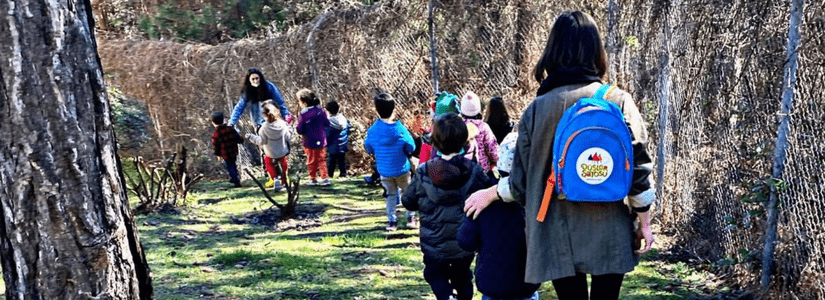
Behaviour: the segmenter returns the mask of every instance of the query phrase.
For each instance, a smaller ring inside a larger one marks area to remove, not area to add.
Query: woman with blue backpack
[[[517,201],[524,206],[526,218],[526,253],[525,283],[552,282],[559,299],[618,299],[624,274],[633,270],[639,261],[639,255],[649,250],[654,241],[650,226],[649,209],[656,197],[649,181],[651,160],[645,149],[647,134],[642,117],[630,94],[601,82],[607,71],[607,58],[596,24],[590,16],[580,11],[567,11],[558,16],[552,28],[544,51],[534,70],[535,79],[541,84],[536,98],[524,111],[519,122],[515,152],[509,176],[501,179],[497,186],[474,193],[465,201],[465,213],[473,218],[478,217],[489,204],[498,200],[508,202]],[[588,295],[587,274],[591,274],[591,287]],[[638,218],[639,230],[633,227]],[[640,250],[642,238],[646,244]]]

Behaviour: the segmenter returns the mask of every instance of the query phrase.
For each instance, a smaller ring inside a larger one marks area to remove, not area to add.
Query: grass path
[[[255,185],[247,181],[244,188],[230,189],[226,183],[205,182],[198,186],[189,204],[178,214],[170,213],[138,215],[136,219],[152,270],[156,299],[435,299],[422,276],[423,266],[417,231],[404,229],[385,233],[384,203],[380,188],[364,186],[358,178],[343,181],[337,180],[331,187],[303,187],[297,219],[273,224],[255,216],[269,206]],[[707,298],[715,292],[702,283],[708,274],[693,269],[682,263],[670,264],[648,255],[636,270],[626,276],[621,299],[694,299]],[[551,284],[545,283],[541,290],[541,299],[556,299]],[[284,201],[286,194],[280,193],[274,199]]]
[[[151,267],[156,299],[404,299],[435,299],[422,276],[423,264],[416,230],[403,229],[393,232],[385,232],[384,202],[380,188],[365,186],[360,179],[336,180],[330,187],[303,187],[296,219],[275,223],[262,213],[270,206],[253,182],[245,182],[244,188],[230,189],[228,183],[203,182],[196,186],[187,203],[178,211],[135,216],[144,248]],[[705,278],[710,275],[681,263],[669,263],[655,253],[646,256],[636,270],[625,277],[621,299],[734,299],[716,291],[725,291]],[[556,299],[551,283],[545,283],[540,290],[541,299]],[[278,193],[274,198],[285,202],[286,193]],[[474,299],[481,299],[478,291]]]

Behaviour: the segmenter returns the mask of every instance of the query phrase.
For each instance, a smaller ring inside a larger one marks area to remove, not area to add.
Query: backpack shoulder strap
[[[615,88],[615,86],[607,85],[603,84],[596,92],[594,96],[594,98],[599,99],[606,100],[613,91]]]

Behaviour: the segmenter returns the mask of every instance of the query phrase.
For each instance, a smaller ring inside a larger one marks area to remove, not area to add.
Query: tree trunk
[[[94,24],[89,0],[77,1],[0,1],[0,9],[6,16],[0,22],[0,100],[0,200],[2,220],[0,224],[0,249],[7,299],[151,299],[153,295],[149,270],[125,194],[122,172],[117,155],[110,110],[93,32]]]

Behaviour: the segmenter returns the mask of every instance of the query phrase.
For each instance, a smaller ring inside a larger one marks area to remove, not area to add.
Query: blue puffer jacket
[[[345,117],[340,114],[337,114],[329,117],[330,125],[326,127],[327,147],[327,154],[338,154],[348,152],[348,135],[350,126]]]
[[[364,144],[367,152],[375,156],[378,171],[381,176],[388,177],[394,177],[402,175],[410,171],[410,167],[408,156],[414,151],[415,145],[411,135],[408,130],[404,127],[400,121],[389,124],[378,119],[368,130]]]

